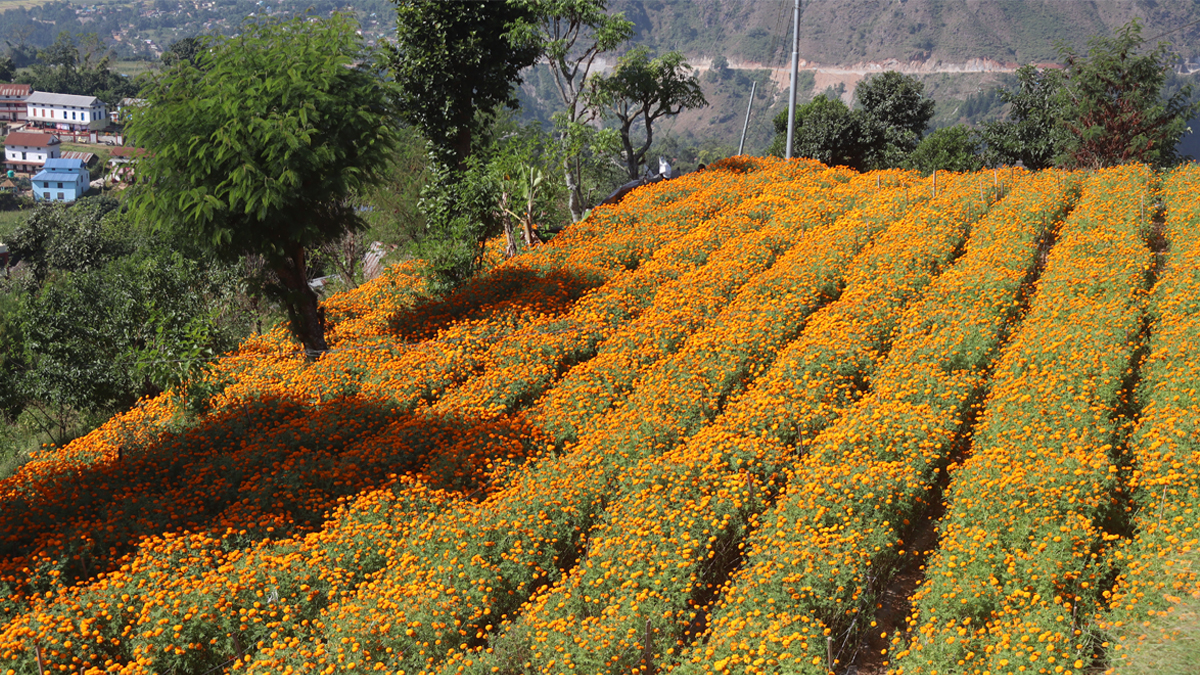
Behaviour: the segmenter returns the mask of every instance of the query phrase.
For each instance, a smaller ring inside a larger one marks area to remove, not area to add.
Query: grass
[[[1170,613],[1153,621],[1150,626],[1136,632],[1149,636],[1139,644],[1133,639],[1126,638],[1126,645],[1117,653],[1124,655],[1111,664],[1116,675],[1192,675],[1200,662],[1200,594],[1183,597]]]
[[[92,144],[90,143],[83,144],[77,143],[63,142],[60,146],[62,152],[75,151],[92,153],[96,155],[98,165],[106,168],[107,163],[112,154],[111,146],[101,143]]]
[[[29,210],[13,210],[11,211],[0,211],[0,242],[4,242],[9,239],[12,232],[23,224],[29,213]]]
[[[12,9],[16,9],[21,7],[30,8],[51,3],[56,0],[0,0],[0,13]]]
[[[131,77],[135,77],[144,73],[154,70],[158,64],[154,61],[138,60],[118,60],[113,63],[111,69],[116,72]],[[12,0],[0,0],[0,3],[8,2]]]

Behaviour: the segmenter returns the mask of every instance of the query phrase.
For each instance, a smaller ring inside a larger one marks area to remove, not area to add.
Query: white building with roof
[[[23,172],[31,172],[41,169],[47,160],[61,158],[60,139],[55,135],[22,131],[9,133],[5,140],[5,169]]]
[[[25,101],[32,91],[29,84],[0,84],[0,120],[7,121],[22,121],[26,119],[27,110]]]
[[[28,96],[25,102],[27,122],[32,125],[66,131],[76,132],[102,128],[107,124],[108,116],[105,104],[98,97],[61,94],[35,91]]]

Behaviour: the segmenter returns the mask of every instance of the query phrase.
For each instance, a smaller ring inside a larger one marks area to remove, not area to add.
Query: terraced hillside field
[[[642,188],[533,251],[492,268],[448,298],[428,300],[414,268],[394,267],[382,279],[327,301],[333,350],[311,364],[278,332],[249,341],[186,389],[149,400],[64,448],[48,448],[0,484],[0,672],[247,673],[837,673],[1086,673],[1136,648],[1151,619],[1200,587],[1194,568],[1200,498],[1200,169],[1158,175],[1138,165],[1091,173],[863,174],[813,163],[734,159],[680,179]]]

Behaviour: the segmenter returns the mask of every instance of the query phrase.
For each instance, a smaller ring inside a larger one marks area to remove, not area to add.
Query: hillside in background
[[[805,2],[800,33],[800,52],[804,69],[800,97],[802,101],[831,88],[849,102],[857,82],[871,73],[893,68],[919,77],[939,104],[934,126],[993,119],[1002,113],[999,102],[991,93],[1019,63],[1056,61],[1058,41],[1083,49],[1090,34],[1107,34],[1136,16],[1144,20],[1146,37],[1164,36],[1188,59],[1200,59],[1200,8],[1193,2],[1182,0],[1071,1],[1047,0],[974,0],[960,3],[943,0],[825,0]],[[752,80],[760,83],[747,140],[748,152],[763,152],[772,139],[771,117],[785,105],[791,47],[792,0],[611,0],[610,11],[623,12],[635,25],[634,44],[645,44],[658,53],[679,49],[705,73],[715,57],[727,58],[734,75],[704,81],[710,107],[686,113],[662,127],[663,139],[676,146],[686,145],[710,158],[736,151]],[[71,32],[97,31],[112,44],[120,58],[154,60],[175,40],[201,34],[235,34],[244,20],[306,11],[319,15],[348,10],[356,13],[367,41],[385,40],[395,32],[392,6],[381,0],[156,0],[152,3],[111,0],[94,4],[59,1],[10,4],[0,17],[0,37],[19,50],[18,65],[25,65],[36,49],[48,46],[61,29]],[[559,100],[545,73],[533,69],[521,93],[526,118],[548,120]],[[124,64],[124,72],[141,72],[144,64]],[[601,65],[612,64],[620,53],[613,53]]]
[[[1200,5],[1182,0],[1159,2],[1060,2],[1055,0],[946,2],[941,0],[837,1],[804,3],[800,34],[801,79],[800,101],[830,90],[850,103],[856,82],[873,73],[898,69],[924,82],[927,94],[938,101],[934,128],[962,122],[973,124],[1000,117],[1004,109],[994,89],[1014,83],[1011,73],[1022,63],[1056,63],[1060,43],[1085,51],[1089,35],[1107,35],[1137,16],[1145,22],[1144,36],[1171,42],[1186,61],[1200,58]],[[791,46],[792,0],[612,0],[610,10],[622,12],[636,25],[633,43],[646,45],[659,54],[678,49],[706,76],[714,57],[727,58],[732,75],[701,78],[710,107],[686,112],[661,127],[676,143],[718,150],[738,147],[752,79],[759,83],[746,145],[748,153],[762,153],[774,137],[770,119],[786,106]],[[559,102],[544,66],[531,72],[522,91],[523,114],[528,118],[548,120]],[[615,64],[616,55],[610,55],[600,66]]]
[[[1188,0],[1075,1],[1047,0],[968,0],[962,3],[945,0],[824,0],[804,2],[800,34],[800,56],[808,62],[830,66],[891,61],[928,64],[964,64],[972,60],[987,59],[1006,64],[1056,61],[1059,40],[1080,50],[1090,35],[1107,34],[1136,17],[1143,19],[1148,38],[1173,30],[1165,39],[1174,43],[1185,58],[1200,56],[1200,23],[1200,7]],[[637,26],[636,42],[661,50],[678,49],[694,59],[723,55],[730,60],[782,67],[790,57],[789,35],[792,22],[791,0],[612,0],[610,9],[623,12]]]

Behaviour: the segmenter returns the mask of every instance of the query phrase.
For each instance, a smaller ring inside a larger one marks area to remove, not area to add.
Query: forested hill
[[[1082,49],[1089,35],[1109,33],[1136,17],[1144,21],[1147,38],[1163,35],[1187,58],[1200,58],[1200,8],[1191,0],[867,0],[805,0],[801,28],[801,57],[811,63],[832,66],[889,61],[954,64],[982,58],[1010,64],[1056,60],[1059,41]],[[125,58],[135,58],[147,39],[164,48],[177,39],[204,33],[235,34],[244,18],[309,11],[320,16],[336,10],[357,12],[367,39],[385,39],[394,33],[394,18],[390,3],[379,0],[114,0],[100,4],[49,0],[26,4],[7,3],[0,15],[0,38],[19,51],[47,47],[61,30],[72,33],[94,31],[120,48]],[[789,59],[793,0],[609,0],[609,11],[622,12],[637,25],[633,41],[658,51],[681,50],[694,64],[721,55],[733,62],[783,66]]]
[[[831,89],[849,103],[855,86],[867,74],[893,68],[915,75],[938,106],[931,126],[937,128],[958,123],[977,124],[1001,116],[1003,103],[994,93],[997,86],[1012,86],[1011,72],[1020,64],[1058,62],[1058,44],[1086,53],[1088,36],[1108,36],[1135,17],[1142,21],[1149,42],[1170,41],[1182,58],[1200,66],[1200,5],[1190,0],[1143,1],[977,0],[950,2],[943,0],[806,0],[804,4],[800,31],[801,101]],[[769,120],[786,105],[793,0],[609,0],[609,10],[622,13],[636,25],[631,43],[648,47],[657,54],[677,49],[706,74],[702,81],[709,106],[674,117],[663,129],[668,136],[707,147],[714,157],[734,151],[741,132],[752,80],[759,82],[745,146],[750,153],[763,153],[775,134]],[[548,71],[527,73],[521,97],[523,115],[545,121],[557,110],[558,98]],[[729,70],[709,74],[714,60],[728,62]],[[623,50],[602,56],[610,66]]]
[[[1190,0],[1065,1],[1059,0],[972,0],[964,3],[941,0],[825,0],[803,3],[800,54],[804,60],[829,65],[848,65],[866,61],[939,61],[953,63],[976,59],[989,59],[1004,63],[1052,62],[1057,56],[1056,43],[1061,42],[1084,49],[1088,35],[1107,35],[1136,16],[1144,22],[1147,38],[1174,31],[1165,36],[1186,59],[1200,56],[1200,6]],[[623,12],[638,26],[634,41],[662,50],[679,49],[694,60],[721,55],[731,60],[781,65],[790,57],[791,0],[612,0],[610,9]]]

